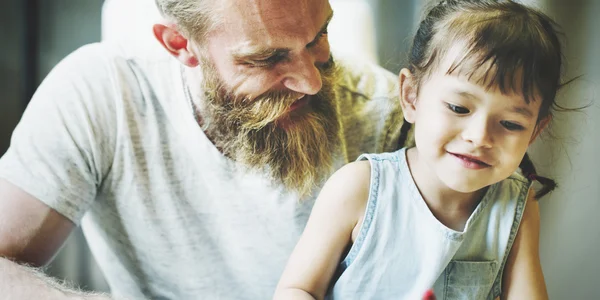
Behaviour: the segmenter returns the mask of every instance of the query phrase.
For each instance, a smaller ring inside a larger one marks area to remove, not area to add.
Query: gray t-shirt
[[[223,156],[207,138],[195,122],[191,109],[185,99],[180,64],[171,56],[135,57],[126,55],[117,47],[106,44],[93,44],[81,48],[63,60],[47,77],[37,91],[13,135],[9,150],[0,160],[0,176],[31,194],[77,224],[81,224],[90,247],[114,294],[131,298],[172,299],[267,299],[271,297],[288,257],[304,227],[316,195],[303,201],[257,172],[251,173],[239,171],[235,162]],[[336,155],[336,168],[356,159],[362,152],[382,152],[396,149],[402,118],[399,105],[396,76],[377,66],[355,62],[341,62],[344,79],[338,88],[342,136],[340,151]]]

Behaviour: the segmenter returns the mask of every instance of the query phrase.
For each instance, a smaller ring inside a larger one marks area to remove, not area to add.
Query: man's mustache
[[[289,91],[286,92],[290,95],[285,95],[286,91],[266,91],[266,92],[255,97],[237,97],[239,101],[246,101],[251,102],[256,99],[262,99],[269,98],[276,99],[279,97],[291,98],[298,99],[301,95],[301,93]],[[315,65],[319,72],[322,80],[330,78],[335,66],[335,62],[332,55],[330,53],[328,60],[323,63],[319,63]]]
[[[291,107],[303,94],[286,90],[284,91],[268,91],[253,99],[247,97],[230,95],[229,97],[224,97],[228,103],[232,105],[229,116],[240,121],[240,129],[253,130],[259,130],[271,124],[285,116],[289,112]],[[326,63],[317,65],[323,81],[330,81],[335,64],[331,55]],[[305,96],[317,98],[320,92],[315,95],[307,95]]]

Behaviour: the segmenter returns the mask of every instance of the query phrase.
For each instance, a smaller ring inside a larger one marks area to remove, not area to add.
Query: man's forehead
[[[259,45],[277,48],[285,46],[287,40],[292,38],[309,42],[318,34],[322,27],[327,21],[332,12],[328,0],[224,0],[218,7],[217,11],[220,19],[221,29],[230,35],[237,47],[246,47]]]

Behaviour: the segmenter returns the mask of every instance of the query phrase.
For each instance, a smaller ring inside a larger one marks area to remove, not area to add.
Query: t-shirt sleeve
[[[0,177],[22,189],[77,224],[95,199],[97,191],[110,167],[114,150],[116,131],[114,105],[116,90],[109,60],[103,52],[99,44],[82,47],[65,58],[56,66],[44,80],[36,92],[13,133],[10,146],[5,155],[0,158]]]

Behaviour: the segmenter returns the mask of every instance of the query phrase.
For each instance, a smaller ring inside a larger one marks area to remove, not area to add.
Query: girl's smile
[[[451,156],[455,157],[460,164],[464,167],[468,169],[469,169],[477,170],[492,167],[491,166],[490,164],[485,162],[484,159],[478,156],[448,152]]]

